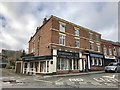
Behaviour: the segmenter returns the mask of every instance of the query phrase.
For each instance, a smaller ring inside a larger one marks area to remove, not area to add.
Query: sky
[[[43,19],[47,16],[48,17],[52,15],[56,16],[84,27],[102,34],[102,38],[105,39],[113,41],[118,41],[118,3],[116,2],[0,2],[0,46],[0,52],[2,48],[3,49],[20,50],[28,50],[28,42],[35,32],[37,27],[42,25],[42,23]]]

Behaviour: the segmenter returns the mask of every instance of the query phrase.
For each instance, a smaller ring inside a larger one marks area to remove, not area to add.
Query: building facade
[[[109,64],[111,62],[119,62],[120,52],[120,43],[106,40],[102,39],[101,42],[102,51],[104,55],[105,58],[104,63],[105,66]]]
[[[25,74],[51,74],[72,73],[76,73],[86,71],[99,70],[103,70],[104,66],[104,56],[102,50],[103,50],[101,46],[101,34],[88,29],[62,19],[55,16],[52,16],[48,19],[44,18],[43,24],[41,27],[37,27],[36,32],[30,39],[29,42],[29,54],[31,54],[31,56],[24,56],[23,59],[21,66],[18,68],[21,68],[21,72]]]

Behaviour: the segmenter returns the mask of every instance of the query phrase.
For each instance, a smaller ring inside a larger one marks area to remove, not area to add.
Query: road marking
[[[56,81],[54,82],[58,82],[64,78],[61,78]]]
[[[69,81],[75,81],[81,82],[85,81],[81,78],[72,78],[74,79],[69,79]]]
[[[36,81],[46,82],[48,83],[52,83],[54,82],[44,80],[40,80],[34,79]]]
[[[115,75],[111,76],[103,76],[101,77],[108,78],[115,78]]]
[[[103,79],[99,78],[100,79],[94,78],[93,79],[98,82],[103,82]]]

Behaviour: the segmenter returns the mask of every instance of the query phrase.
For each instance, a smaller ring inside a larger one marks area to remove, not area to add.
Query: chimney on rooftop
[[[43,21],[43,24],[47,22],[47,18],[45,17]]]

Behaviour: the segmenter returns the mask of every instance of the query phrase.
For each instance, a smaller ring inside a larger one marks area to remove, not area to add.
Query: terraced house
[[[105,59],[104,57],[104,64],[105,66],[109,64],[111,62],[120,62],[120,43],[119,42],[115,42],[102,39],[101,41],[102,51],[104,55]]]
[[[67,21],[63,19],[59,18],[55,16],[52,16],[48,19],[45,18],[43,22],[43,25],[39,27],[37,27],[36,32],[30,39],[29,42],[29,55],[23,57],[23,61],[16,62],[16,67],[19,63],[19,67],[21,67],[23,68],[19,71],[25,74],[32,74],[30,73],[39,74],[52,74],[71,73],[76,73],[86,71],[99,70],[103,70],[104,64],[104,56],[102,52],[101,41],[101,34],[91,30],[75,24]]]

